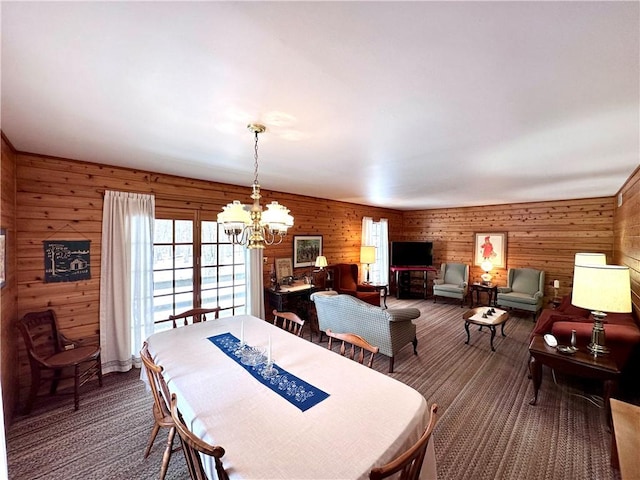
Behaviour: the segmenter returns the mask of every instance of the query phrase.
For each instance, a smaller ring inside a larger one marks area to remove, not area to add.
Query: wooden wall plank
[[[604,252],[609,260],[613,258],[613,232],[614,202],[611,197],[562,201],[542,202],[414,211],[404,213],[402,235],[398,240],[432,240],[434,244],[434,263],[438,266],[443,262],[460,262],[472,265],[470,276],[473,281],[479,280],[482,270],[473,265],[474,232],[507,232],[507,267],[527,267],[545,270],[547,285],[545,295],[552,298],[554,292],[552,286],[554,278],[560,281],[559,295],[568,294],[571,288],[574,254],[579,251]],[[494,269],[492,273],[497,284],[506,284],[506,269]]]

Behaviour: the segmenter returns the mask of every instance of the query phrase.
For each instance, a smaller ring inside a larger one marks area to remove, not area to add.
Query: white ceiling
[[[640,156],[640,6],[639,2],[6,2],[2,2],[1,128],[17,150],[249,186],[253,181],[253,136],[245,127],[250,122],[263,122],[269,130],[260,137],[260,183],[266,189],[400,209],[416,209],[564,199],[614,195],[638,165]]]

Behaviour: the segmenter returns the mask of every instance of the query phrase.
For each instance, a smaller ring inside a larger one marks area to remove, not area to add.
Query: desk
[[[148,340],[150,352],[156,363],[163,366],[169,389],[178,396],[178,405],[190,429],[207,442],[223,446],[226,451],[223,461],[231,479],[366,479],[371,468],[387,463],[416,442],[428,422],[429,412],[427,402],[420,393],[400,382],[318,345],[293,335],[258,318],[245,315],[204,322],[154,334]],[[271,336],[273,359],[277,365],[329,394],[328,398],[303,412],[261,384],[210,341],[208,337],[228,332],[239,338],[242,324],[245,338],[248,345],[266,347]],[[422,478],[436,478],[435,459],[432,439],[422,470]],[[206,457],[205,468],[213,472],[213,464]]]
[[[293,286],[283,286],[277,291],[265,287],[266,307],[266,318],[273,320],[272,313],[273,308],[279,311],[289,311],[297,314],[300,318],[304,319],[310,334],[310,339],[313,340],[313,333],[319,333],[317,318],[315,308],[310,300],[310,294],[322,289],[315,286],[307,284]]]

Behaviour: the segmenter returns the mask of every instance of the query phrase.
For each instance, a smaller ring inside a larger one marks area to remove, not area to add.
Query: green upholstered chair
[[[433,287],[434,303],[436,303],[437,296],[458,299],[461,301],[461,307],[463,306],[468,293],[469,266],[465,264],[455,263],[442,263],[439,278],[435,279]]]
[[[545,275],[544,271],[528,268],[514,268],[508,270],[507,283],[507,287],[498,287],[497,300],[498,307],[508,307],[533,312],[535,319],[543,304]]]

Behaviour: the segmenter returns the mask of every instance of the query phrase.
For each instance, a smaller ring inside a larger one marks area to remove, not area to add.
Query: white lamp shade
[[[328,266],[327,260],[325,256],[317,256],[315,263],[315,267],[323,268]]]
[[[574,265],[606,265],[606,255],[602,253],[576,253],[575,258]]]
[[[488,272],[492,270],[493,266],[491,262],[492,261],[486,260],[482,262],[481,267],[482,270],[488,273]]]
[[[553,288],[558,289],[560,286],[560,284],[559,280],[554,280],[553,284]]]
[[[572,305],[594,311],[617,313],[627,313],[631,312],[630,272],[628,267],[615,265],[575,265],[572,295]]]
[[[360,257],[360,263],[365,264],[371,264],[376,262],[376,258],[375,249],[377,247],[371,246],[361,246]]]

